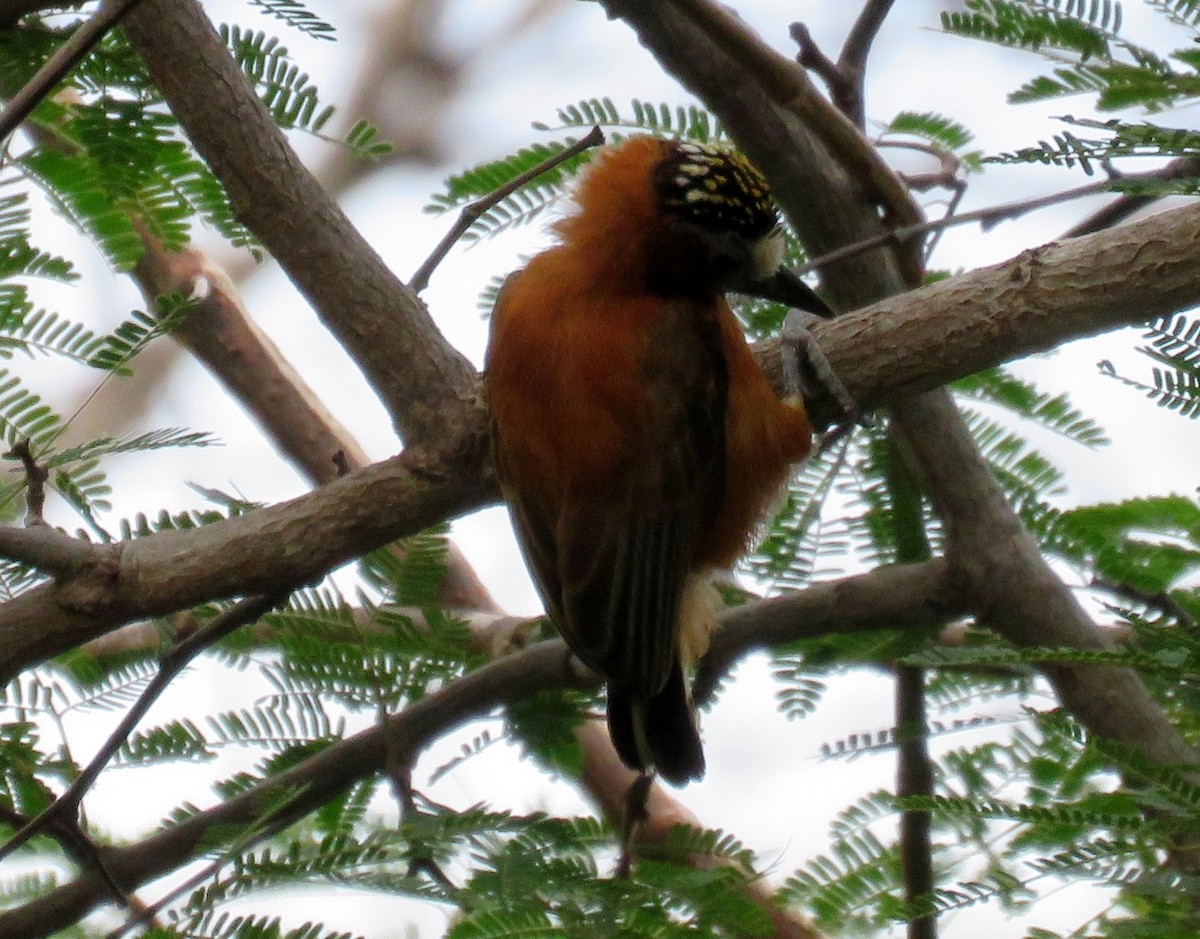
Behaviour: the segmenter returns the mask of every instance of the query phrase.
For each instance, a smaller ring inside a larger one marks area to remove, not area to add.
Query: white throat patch
[[[782,266],[785,254],[785,241],[782,229],[778,226],[767,235],[751,243],[750,248],[752,263],[754,270],[754,279],[765,279],[772,275]]]

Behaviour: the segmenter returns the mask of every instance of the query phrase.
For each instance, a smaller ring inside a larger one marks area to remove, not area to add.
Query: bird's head
[[[734,289],[769,278],[783,263],[784,243],[777,209],[762,175],[741,154],[717,145],[670,141],[665,144],[663,157],[652,170],[652,183],[662,220],[665,238],[660,250],[679,254],[694,277],[698,266],[719,288]]]
[[[774,298],[810,310],[816,300],[810,289],[782,268],[785,244],[778,211],[764,177],[742,154],[722,145],[636,136],[602,152],[583,175],[573,197],[578,209],[557,224],[561,235],[594,258],[605,257],[611,262],[611,276],[633,271],[647,288],[665,294],[703,295],[714,292],[735,291]]]

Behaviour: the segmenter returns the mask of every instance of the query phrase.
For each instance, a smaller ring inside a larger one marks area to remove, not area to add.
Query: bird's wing
[[[683,300],[662,303],[637,366],[640,398],[607,393],[605,388],[574,388],[570,392],[605,410],[580,419],[577,434],[587,436],[594,427],[618,428],[626,456],[595,477],[571,479],[558,500],[513,483],[521,474],[503,440],[497,446],[497,465],[525,553],[554,621],[575,652],[624,694],[641,700],[661,691],[677,662],[679,608],[700,527],[720,511],[725,475],[725,411],[729,383],[715,311]],[[570,452],[563,452],[564,465],[571,466]],[[569,451],[571,440],[558,443]]]

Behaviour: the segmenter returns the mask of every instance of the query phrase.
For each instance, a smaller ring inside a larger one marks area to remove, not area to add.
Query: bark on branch
[[[133,845],[104,849],[104,867],[115,881],[130,891],[189,862],[199,850],[212,851],[256,823],[266,832],[277,831],[320,806],[357,781],[383,771],[389,758],[413,762],[427,744],[464,723],[507,703],[550,688],[594,686],[596,679],[575,666],[563,642],[556,640],[539,643],[478,669],[441,690],[410,704],[385,722],[335,744],[298,765],[188,819]],[[758,603],[730,612],[733,641],[726,640],[722,659],[727,665],[761,645],[821,635],[841,628],[862,629],[923,615],[922,626],[947,621],[957,604],[945,566],[936,562],[877,570],[778,600]],[[74,880],[17,909],[0,914],[0,935],[8,939],[34,939],[67,927],[110,897],[107,883],[97,870],[88,868]],[[854,615],[844,622],[835,615],[837,598],[850,599]],[[924,597],[923,613],[913,613],[913,597]]]
[[[424,305],[388,268],[310,172],[303,165],[221,41],[196,0],[146,0],[126,19],[125,32],[194,145],[223,183],[237,215],[262,242],[361,367],[387,407],[399,431],[410,443],[436,439],[473,407],[478,389],[471,366],[438,332]]]
[[[462,436],[435,450],[413,451],[340,478],[308,495],[197,530],[157,534],[112,547],[91,546],[91,561],[78,563],[75,573],[0,605],[0,680],[134,619],[167,613],[209,600],[284,589],[313,581],[336,565],[431,525],[490,503],[498,497],[487,460],[487,417],[480,405],[463,425]],[[813,331],[836,370],[857,401],[874,408],[993,365],[1082,336],[1181,310],[1200,302],[1200,276],[1191,258],[1200,237],[1200,204],[1191,204],[1125,226],[1036,249],[1004,263],[965,274],[818,325]],[[769,343],[759,350],[769,371],[778,369],[778,348]],[[814,401],[817,418],[833,414],[832,402]],[[21,561],[19,538],[0,540]],[[928,454],[951,473],[943,451]],[[927,445],[936,452],[936,434]],[[969,497],[961,505],[976,509]]]
[[[803,101],[781,101],[776,80],[784,65],[771,66],[768,46],[746,38],[744,25],[713,26],[730,18],[710,0],[601,0],[611,14],[628,22],[661,64],[712,108],[772,182],[774,191],[811,253],[820,254],[882,234],[883,226],[873,199],[883,188],[855,162],[847,160],[819,129],[834,123],[818,120],[815,135],[809,128],[812,116],[832,107],[798,81],[790,86]],[[1018,644],[1104,648],[1106,641],[1067,587],[1052,572],[1006,502],[947,392],[930,392],[896,400],[890,412],[914,470],[947,529],[947,559],[972,587],[972,609],[982,622]],[[1150,292],[1120,293],[1121,314],[1131,323],[1195,303],[1197,282],[1194,266],[1167,261],[1193,255],[1200,207],[1193,204],[1168,217],[1028,252],[1004,265],[955,281],[979,286],[979,295],[939,296],[943,303],[972,309],[958,325],[922,336],[949,370],[975,371],[959,358],[996,328],[992,300],[1001,297],[1024,310],[1029,343],[1041,344],[1065,282],[1089,294],[1070,314],[1072,319],[1113,315],[1112,297],[1091,289],[1113,283],[1104,273],[1119,256],[1122,270]],[[1137,750],[1155,764],[1200,766],[1200,758],[1185,742],[1132,670],[1065,666],[1048,671],[1062,700],[1088,730]],[[825,267],[826,286],[844,308],[853,308],[905,290],[905,265],[888,248]],[[905,362],[889,359],[888,350],[917,338],[897,331],[891,344],[872,345],[894,393],[917,392],[905,387]],[[1172,860],[1190,872],[1200,871],[1200,851],[1181,843]],[[863,328],[857,316],[833,322],[823,333],[827,340],[834,330]],[[1183,237],[1177,242],[1156,227],[1164,224]],[[836,354],[828,356],[836,371],[848,364]],[[961,325],[971,338],[953,334]],[[909,299],[931,297],[924,290]]]

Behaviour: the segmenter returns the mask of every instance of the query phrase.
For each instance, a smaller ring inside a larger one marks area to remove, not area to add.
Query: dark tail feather
[[[645,771],[653,767],[666,780],[679,786],[704,775],[705,763],[695,713],[690,700],[681,668],[676,664],[666,685],[657,695],[643,702],[630,698],[610,688],[608,694],[607,718],[610,734],[615,748],[623,763],[631,769]]]

